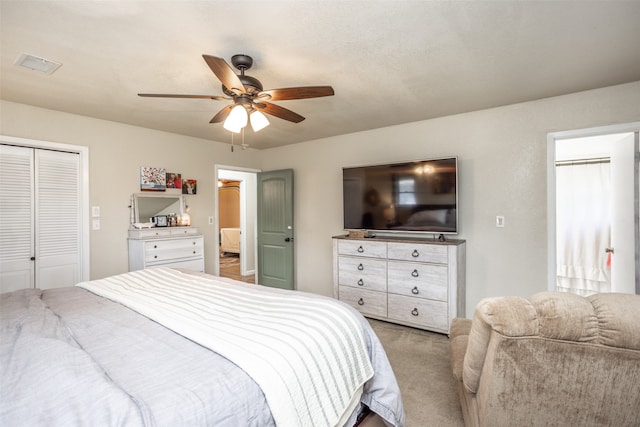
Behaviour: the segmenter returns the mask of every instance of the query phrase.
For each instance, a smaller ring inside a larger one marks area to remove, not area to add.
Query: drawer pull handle
[[[364,305],[364,303],[363,298],[361,298],[357,301],[358,305],[362,305],[360,306]]]
[[[419,314],[418,310],[419,309],[415,308],[411,311],[411,314],[414,316],[418,316]]]
[[[158,256],[156,255],[155,254],[154,259],[157,259]]]
[[[418,273],[417,269],[414,269],[411,274],[412,276],[413,277],[417,277],[415,278],[419,277],[419,273]]]
[[[196,245],[196,242],[194,240],[193,245]]]
[[[361,271],[364,269],[363,264],[360,263],[357,268],[360,272]]]
[[[419,294],[419,288],[418,290],[417,286],[414,286],[411,291],[413,295],[414,294],[416,295]]]
[[[157,245],[154,245],[154,249],[157,248]]]
[[[196,254],[196,251],[194,249],[193,254]]]
[[[362,246],[359,246],[359,248],[357,250],[358,253],[363,253],[364,251],[364,250]]]
[[[364,286],[364,284],[363,279],[359,279],[357,283],[359,286]]]
[[[412,257],[416,258],[419,257],[419,251],[418,253],[417,249],[414,249],[413,253],[412,251]]]

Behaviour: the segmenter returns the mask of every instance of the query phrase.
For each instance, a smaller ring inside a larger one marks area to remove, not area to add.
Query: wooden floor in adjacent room
[[[255,276],[253,275],[242,276],[240,273],[240,259],[238,254],[226,253],[220,256],[220,276],[229,278],[241,281],[248,283],[255,283]]]

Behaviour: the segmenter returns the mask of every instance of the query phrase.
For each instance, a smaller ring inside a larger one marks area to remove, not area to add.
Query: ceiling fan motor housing
[[[262,91],[263,89],[262,83],[257,79],[251,76],[245,75],[237,75],[243,85],[247,93],[254,95]],[[223,92],[229,96],[233,96],[236,94],[232,91],[230,91],[223,83],[222,88]]]

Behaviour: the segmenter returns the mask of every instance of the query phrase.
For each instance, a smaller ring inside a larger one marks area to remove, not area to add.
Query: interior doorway
[[[230,278],[247,282],[254,283],[253,276],[243,276],[241,271],[240,264],[241,257],[240,248],[240,238],[241,234],[240,221],[240,193],[241,181],[226,179],[218,179],[218,230],[220,243],[219,248],[219,254],[220,276]]]
[[[256,176],[257,170],[253,170],[217,165],[215,174],[217,179],[217,191],[214,198],[215,212],[214,222],[216,229],[215,262],[217,275],[243,281],[249,283],[255,283],[257,270],[256,265]]]
[[[548,212],[549,232],[549,289],[570,292],[582,295],[604,292],[640,293],[640,257],[639,213],[638,135],[640,123],[549,134]]]

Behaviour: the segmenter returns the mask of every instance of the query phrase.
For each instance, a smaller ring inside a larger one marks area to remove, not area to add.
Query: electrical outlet
[[[501,215],[497,215],[499,216],[496,216],[496,227],[500,227],[501,228],[505,226],[505,217]]]
[[[209,225],[213,225],[214,223],[214,218],[213,216],[209,216],[208,219],[208,223]]]
[[[94,219],[92,222],[92,230],[100,230],[101,226],[100,221],[100,219]]]

